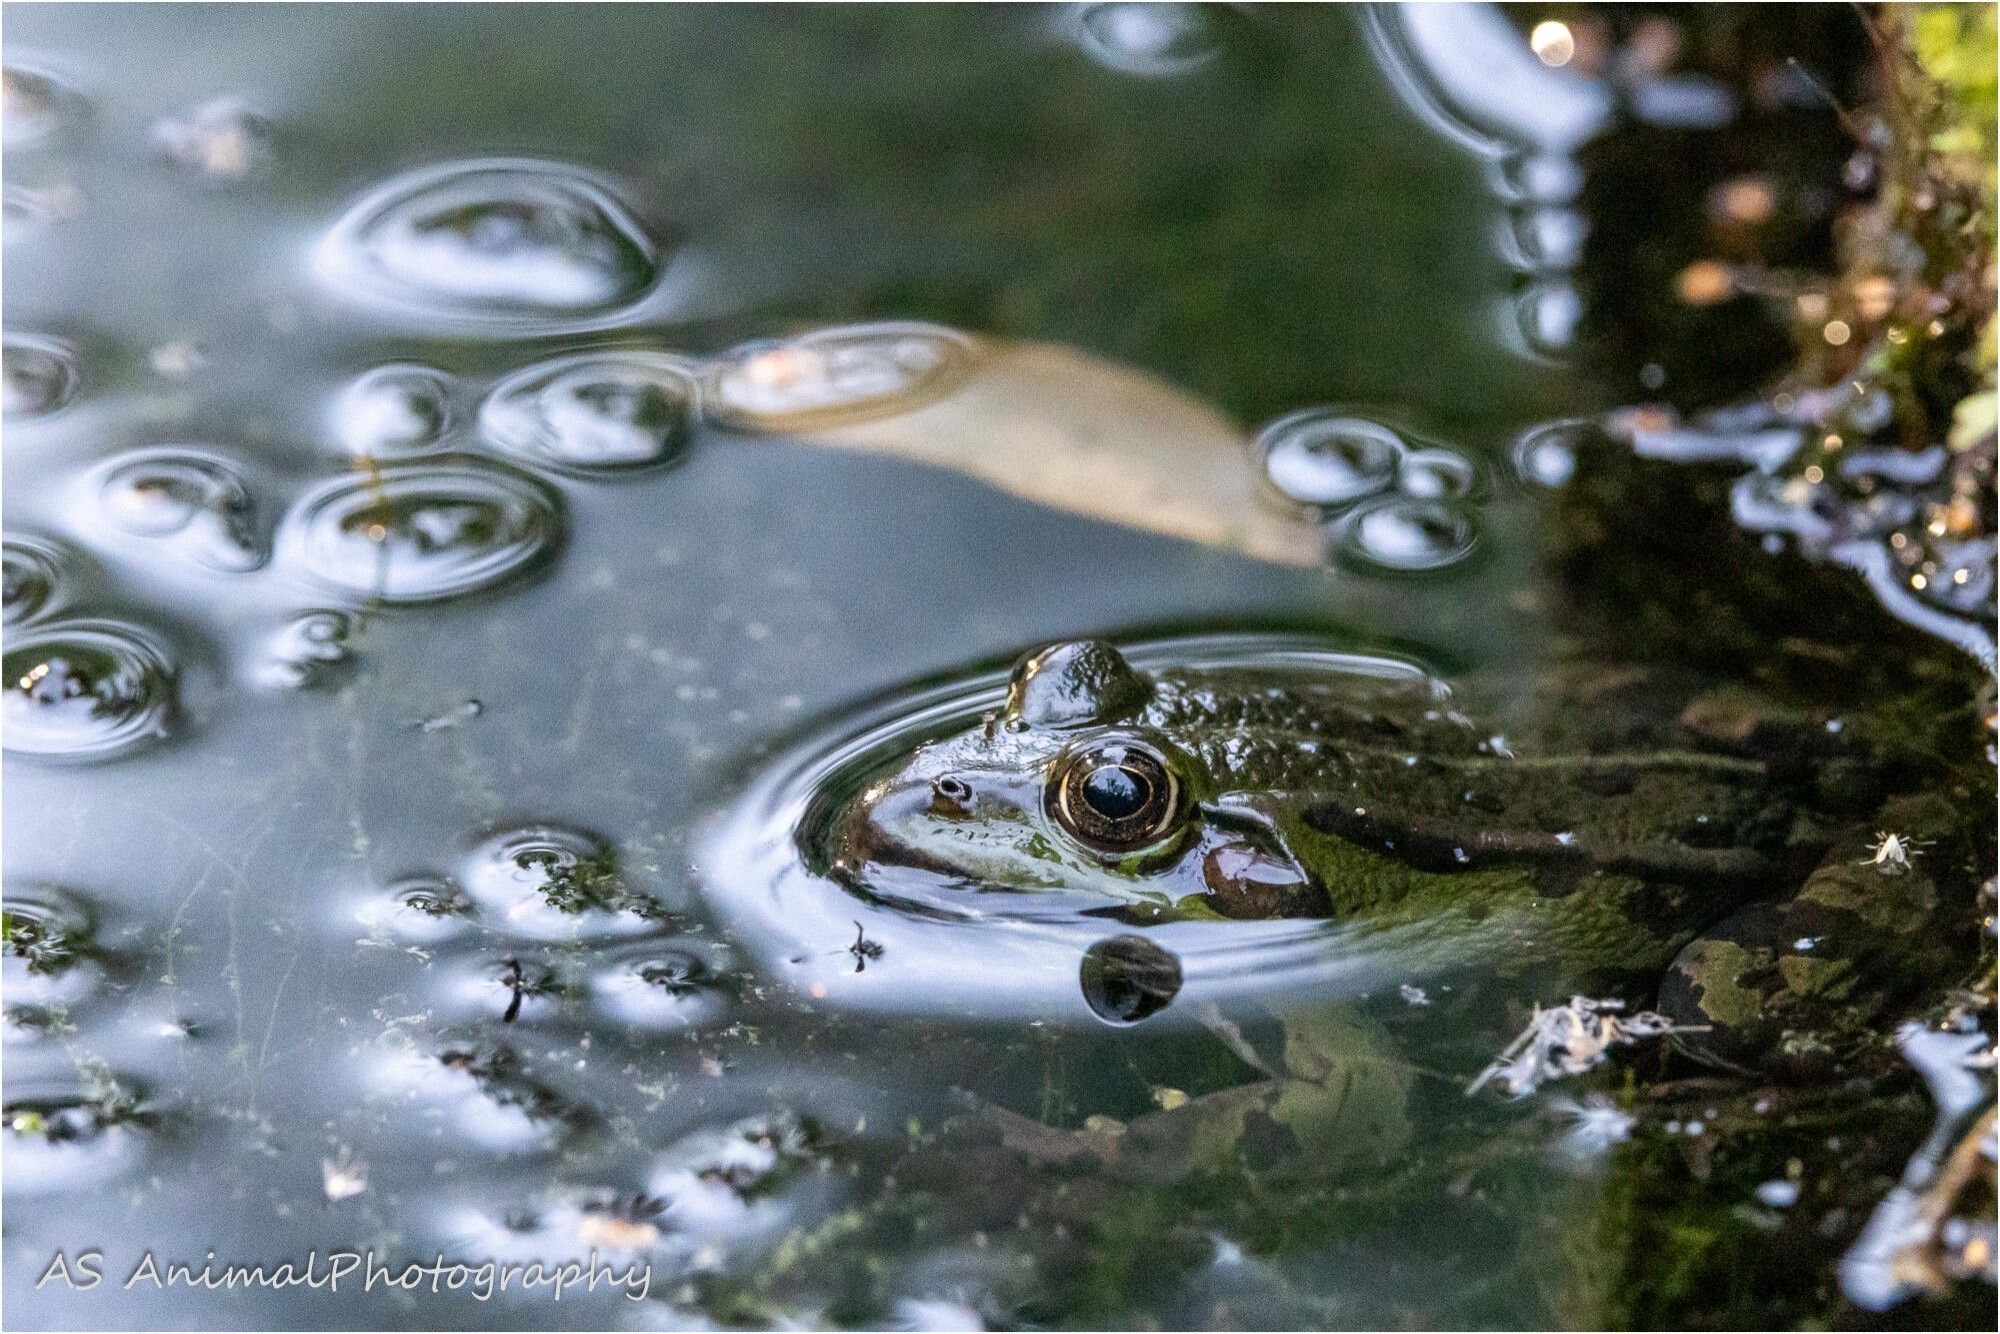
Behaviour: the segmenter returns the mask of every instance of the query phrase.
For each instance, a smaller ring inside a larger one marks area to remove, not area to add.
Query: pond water
[[[1623,1255],[1615,1179],[1584,1159],[1631,1130],[1610,1102],[1511,1104],[1462,1094],[1528,1015],[1603,972],[1341,966],[1339,933],[1249,922],[1240,956],[1186,951],[1184,991],[1155,1015],[1146,953],[1085,964],[1089,933],[989,948],[810,885],[786,829],[825,750],[945,698],[977,715],[1023,648],[1066,638],[1270,634],[1365,671],[1468,686],[1494,736],[1547,723],[1544,681],[1590,635],[1562,608],[1547,532],[1568,446],[1514,456],[1524,431],[1606,401],[1553,351],[1569,335],[1563,263],[1520,255],[1523,229],[1559,252],[1567,215],[1495,190],[1495,163],[1410,86],[1376,16],[1328,7],[10,7],[6,240],[8,677],[5,842],[8,910],[75,957],[9,974],[7,1199],[6,1318],[15,1327],[682,1327],[703,1322],[1237,1326],[1594,1324]],[[1329,531],[1186,541],[1235,510],[1130,525],[1086,495],[1049,505],[1024,464],[965,461],[964,439],[1036,459],[1051,430],[1140,455],[1195,419],[1261,439],[1279,487],[1338,513]],[[601,1256],[653,1265],[645,1301],[612,1284],[471,1300],[464,1291],[121,1286],[139,1262],[277,1261],[365,1249],[401,1264]],[[38,1284],[53,1254],[104,1251],[103,1285]],[[1559,175],[1581,132],[1556,123],[1516,163]],[[1238,1097],[1191,1133],[1140,1121],[1213,1096]],[[1919,1099],[1884,1137],[1893,1158],[1929,1126]],[[1850,614],[1889,643],[1920,641],[1864,604]]]

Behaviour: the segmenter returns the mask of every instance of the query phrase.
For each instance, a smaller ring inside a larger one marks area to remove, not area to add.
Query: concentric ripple
[[[538,940],[627,935],[654,931],[664,916],[656,902],[628,886],[609,846],[594,834],[556,824],[529,824],[501,830],[479,843],[464,860],[458,879],[497,930]]]
[[[966,335],[941,326],[916,322],[885,322],[833,327],[778,341],[752,343],[730,352],[712,379],[707,408],[717,419],[736,430],[764,433],[781,433],[898,414],[945,396],[967,375],[977,360],[977,345]]]
[[[4,622],[8,625],[24,624],[34,619],[56,598],[61,583],[64,560],[61,550],[52,543],[39,538],[24,536],[9,536],[0,550],[0,608],[4,608]]]
[[[327,482],[304,496],[288,519],[282,546],[297,566],[322,585],[357,597],[389,604],[420,604],[444,600],[497,586],[551,558],[563,538],[562,502],[550,488],[517,470],[473,456],[438,455],[420,461],[381,467]]]
[[[960,895],[955,902],[868,894],[836,880],[825,851],[848,801],[927,742],[966,730],[1005,703],[1009,672],[996,669],[841,712],[825,731],[808,736],[772,764],[700,840],[702,890],[756,968],[820,1002],[862,1008],[958,1013],[1059,1015],[1086,1022],[1133,1022],[1174,997],[1204,999],[1297,986],[1350,995],[1401,976],[1396,930],[1303,920],[1169,921],[1143,928],[1139,938],[1158,948],[1159,955],[1124,944],[1092,948],[1133,933],[1080,892],[1043,895]],[[1445,687],[1408,661],[1332,650],[1321,640],[1297,636],[1209,635],[1120,646],[1127,661],[1140,670],[1180,667],[1302,674],[1322,684],[1351,682],[1358,695],[1411,691],[1442,701]]]
[[[576,354],[530,366],[497,384],[480,410],[480,429],[488,442],[526,461],[584,475],[620,472],[676,462],[686,448],[700,399],[694,363],[671,354],[644,350],[609,350]]]
[[[609,187],[573,165],[525,159],[480,159],[420,169],[390,179],[355,204],[334,226],[318,251],[319,271],[337,291],[418,317],[473,324],[522,326],[603,315],[634,303],[656,285],[661,263],[658,247]]]
[[[131,535],[167,540],[195,562],[223,572],[242,572],[258,568],[265,559],[249,488],[230,464],[213,454],[177,446],[136,451],[118,458],[104,471],[99,489],[99,505],[110,524]]]
[[[361,903],[355,916],[366,927],[384,931],[397,939],[421,943],[435,943],[465,933],[476,907],[460,887],[447,877],[420,873],[399,879],[377,894],[372,894]]]
[[[94,917],[88,905],[75,893],[52,887],[37,886],[23,889],[8,888],[5,895],[4,995],[10,1011],[19,1003],[42,1006],[74,1004],[96,988],[101,971],[95,966]]]
[[[48,415],[64,407],[75,397],[78,380],[76,352],[62,341],[40,335],[7,333],[0,345],[0,369],[4,369],[4,416],[9,419],[25,419]]]
[[[7,751],[51,761],[97,761],[130,751],[166,736],[175,706],[175,666],[165,649],[137,628],[110,620],[78,620],[48,624],[11,638],[1,671],[4,675],[4,744]]]
[[[0,1117],[0,1135],[4,1135],[8,1194],[33,1196],[77,1192],[133,1170],[150,1140],[151,1115],[143,1109],[135,1089],[104,1077],[95,1088],[73,1085],[38,1087],[22,1091],[12,1087]]]
[[[706,1026],[722,1015],[725,1001],[717,970],[708,953],[689,943],[642,947],[622,952],[597,970],[590,981],[592,1005],[608,1019],[642,1030],[676,1030]]]

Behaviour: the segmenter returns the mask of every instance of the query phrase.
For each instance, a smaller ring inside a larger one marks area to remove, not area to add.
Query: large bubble
[[[336,290],[422,318],[463,323],[524,325],[599,316],[633,304],[655,285],[661,268],[658,247],[607,185],[572,165],[525,159],[479,159],[425,168],[392,178],[361,199],[337,222],[317,252],[320,272]]]
[[[528,367],[498,384],[480,409],[480,431],[494,445],[531,463],[587,475],[652,467],[677,461],[686,447],[700,399],[693,362],[671,354],[641,350],[608,350],[574,354]]]
[[[386,604],[419,604],[447,599],[500,585],[552,557],[563,536],[561,501],[551,489],[517,470],[477,457],[441,455],[415,462],[385,466],[327,482],[303,497],[288,520],[280,546],[309,577],[334,590]]]

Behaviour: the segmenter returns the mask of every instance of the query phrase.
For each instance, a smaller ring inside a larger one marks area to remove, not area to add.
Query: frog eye
[[[1183,808],[1181,784],[1165,757],[1148,745],[1131,739],[1116,739],[1069,752],[1059,759],[1051,790],[1051,805],[1055,816],[1066,831],[1085,845],[1102,852],[1128,852],[1158,841],[1177,824]]]

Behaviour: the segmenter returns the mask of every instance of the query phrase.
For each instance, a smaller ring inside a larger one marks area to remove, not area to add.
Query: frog
[[[1745,961],[1744,932],[1766,947],[1796,919],[1818,921],[1841,940],[1793,974],[1804,984],[1824,959],[1890,955],[1919,927],[1893,918],[1788,901],[1853,879],[1851,813],[1817,809],[1815,785],[1773,758],[1710,745],[1686,728],[1619,748],[1518,750],[1465,714],[1428,677],[1299,666],[1160,662],[1143,671],[1105,639],[1077,639],[1031,649],[1011,668],[1002,705],[959,732],[929,739],[862,780],[828,829],[824,869],[852,894],[926,916],[1091,921],[1122,930],[1186,921],[1322,919],[1395,934],[1396,948],[1417,967],[1481,960],[1504,974],[1551,968],[1651,981],[1675,1018],[1717,1038],[1695,1044],[1695,1056],[1720,1065],[1747,1058],[1728,1035],[1757,1034],[1752,1046],[1780,1041],[1767,1022],[1770,996],[1717,978],[1715,966]],[[1868,980],[1854,972],[1834,987],[1850,1002]]]

